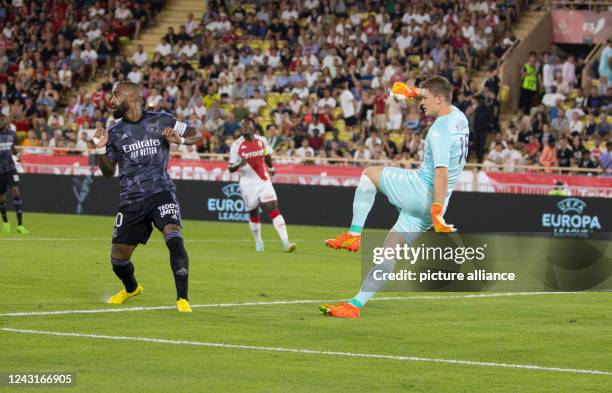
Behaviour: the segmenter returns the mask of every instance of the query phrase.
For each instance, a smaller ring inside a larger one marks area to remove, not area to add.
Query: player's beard
[[[116,119],[122,118],[125,116],[129,109],[129,105],[128,105],[127,101],[124,101],[116,107],[113,111],[113,117]]]

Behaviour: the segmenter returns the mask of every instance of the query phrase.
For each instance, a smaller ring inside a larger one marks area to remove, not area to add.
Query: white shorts
[[[402,121],[402,115],[401,113],[399,114],[395,114],[389,115],[389,118],[387,124],[387,129],[390,130],[400,130]]]
[[[258,207],[260,203],[263,203],[277,200],[277,197],[271,181],[269,180],[264,181],[260,180],[255,181],[251,180],[243,181],[241,179],[239,183],[246,210],[250,212]]]

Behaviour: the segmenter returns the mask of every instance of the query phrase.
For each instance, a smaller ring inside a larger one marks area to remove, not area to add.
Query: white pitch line
[[[71,238],[61,237],[33,237],[25,236],[27,237],[22,237],[0,238],[0,242],[23,241],[107,241],[111,240],[110,237],[105,238],[85,237],[75,237]],[[244,239],[227,239],[229,238],[219,239],[210,238],[204,239],[195,239],[186,237],[184,240],[185,242],[206,243],[252,243],[254,240]],[[292,239],[292,241],[301,242],[321,242],[320,240],[304,239]],[[147,242],[164,242],[164,239],[151,239]],[[282,242],[278,239],[269,239],[264,242]]]
[[[175,309],[175,306],[147,306],[143,307],[106,308],[75,310],[42,311],[26,312],[16,312],[0,314],[0,317],[22,317],[55,315],[78,314],[115,313],[119,312],[148,311]],[[372,301],[407,300],[472,299],[475,298],[489,298],[519,296],[530,296],[553,295],[569,294],[592,293],[594,292],[520,292],[516,293],[500,293],[432,296],[432,295],[401,297],[383,297],[373,298]],[[217,308],[277,305],[307,304],[320,303],[335,303],[350,300],[348,299],[325,300],[285,300],[261,302],[224,303],[212,304],[194,304],[190,306],[193,308]]]
[[[324,351],[312,349],[295,349],[291,348],[233,344],[182,340],[141,337],[121,336],[49,331],[11,328],[0,328],[0,331],[15,333],[44,335],[66,337],[89,338],[103,340],[129,341],[176,345],[234,349],[244,350],[277,352],[302,354],[358,358],[435,363],[470,366],[533,370],[537,371],[595,375],[612,376],[612,372],[599,370],[565,368],[557,367],[549,367],[527,364],[517,364],[462,360],[407,356],[330,351]]]

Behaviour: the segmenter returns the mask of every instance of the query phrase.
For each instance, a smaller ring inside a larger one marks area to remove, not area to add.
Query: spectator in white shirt
[[[132,82],[138,84],[141,82],[142,78],[142,73],[140,69],[140,68],[134,66],[128,74],[127,79]]]
[[[188,13],[187,21],[184,25],[185,29],[185,32],[191,36],[193,36],[194,32],[197,28],[197,24],[194,18],[194,14],[190,12],[191,13]]]
[[[132,56],[132,60],[138,67],[142,67],[147,61],[148,57],[146,52],[144,52],[143,45],[138,43],[137,48],[137,49]]]
[[[434,62],[431,58],[429,53],[424,53],[422,60],[419,63],[419,69],[423,72],[428,72],[433,71],[434,67]]]
[[[584,128],[584,124],[580,119],[578,111],[573,111],[572,114],[572,118],[569,123],[569,127],[571,132],[581,134]]]
[[[286,9],[282,11],[281,15],[281,19],[284,21],[290,21],[291,19],[296,20],[298,20],[299,16],[298,12],[294,9]]]
[[[97,25],[92,26],[86,34],[87,38],[91,43],[101,37],[102,33],[102,32],[98,26]]]
[[[356,113],[357,104],[353,93],[349,90],[348,86],[348,82],[343,82],[342,86],[343,88],[339,99],[343,114],[344,119],[347,129],[351,130],[357,124]]]
[[[309,146],[309,142],[307,138],[304,138],[302,141],[301,147],[297,149],[295,154],[298,158],[303,159],[312,158],[316,155],[313,148]]]
[[[543,96],[542,101],[543,104],[548,107],[555,107],[559,101],[560,100],[561,102],[565,101],[566,97],[566,96],[560,93],[558,93],[555,86],[551,86],[549,91]]]
[[[170,45],[165,37],[162,37],[160,43],[155,47],[155,51],[159,53],[164,57],[171,53],[172,51],[172,46]]]
[[[507,144],[507,148],[503,150],[502,155],[502,163],[504,166],[505,171],[513,172],[516,166],[520,164],[522,157],[521,152],[515,149],[514,142],[510,140]]]
[[[387,118],[388,120],[386,126],[387,130],[400,130],[402,122],[402,108],[405,106],[403,101],[401,101],[394,97],[389,97],[386,102],[387,110]]]
[[[83,155],[87,155],[88,143],[88,133],[85,129],[79,133],[79,135],[78,140],[75,146],[77,150],[83,151]]]
[[[484,162],[484,166],[485,170],[498,171],[500,166],[503,164],[503,155],[504,145],[500,142],[496,142],[493,149],[487,155]]]
[[[195,45],[191,39],[190,37],[188,40],[187,38],[185,45],[181,48],[179,52],[179,56],[183,54],[185,54],[188,58],[193,59],[197,55],[199,50],[197,45]]]
[[[73,75],[69,65],[68,63],[63,63],[62,68],[58,73],[58,77],[59,75],[60,82],[64,87],[68,89],[72,87],[72,79]]]
[[[544,52],[542,71],[542,83],[544,87],[545,93],[551,93],[554,86],[555,78],[554,65],[551,63],[549,54]]]
[[[412,36],[409,35],[408,30],[405,26],[404,29],[403,27],[401,33],[395,40],[398,45],[398,47],[402,56],[405,56],[405,53],[406,49],[410,48],[412,44],[413,40]]]
[[[176,112],[177,117],[179,117],[183,119],[188,119],[191,115],[193,112],[192,108],[190,108],[187,104],[187,100],[183,98],[179,98],[177,103]]]
[[[159,93],[157,89],[153,88],[150,93],[146,100],[147,107],[150,108],[156,108],[162,100],[163,98]]]
[[[300,99],[305,100],[308,98],[309,94],[310,93],[305,80],[302,81],[298,83],[296,87],[295,87],[291,90],[291,94],[296,94],[298,95]]]
[[[201,98],[197,100],[196,100],[193,108],[193,112],[198,118],[199,119],[204,119],[207,115],[207,111],[206,107],[205,107],[202,99]]]
[[[299,97],[297,94],[293,94],[292,97],[291,101],[289,103],[289,108],[294,114],[299,115],[302,107],[303,106],[303,102]]]
[[[353,158],[356,160],[370,160],[372,156],[370,149],[366,149],[363,143],[358,143],[356,149],[353,154]],[[365,163],[361,162],[357,164],[364,165],[364,164]]]
[[[178,88],[176,80],[173,76],[169,81],[167,86],[166,86],[165,90],[169,95],[169,96],[173,98],[177,97],[179,90],[179,86]]]
[[[255,89],[253,92],[253,96],[251,99],[247,100],[247,105],[246,105],[252,115],[258,115],[262,108],[266,107],[267,106],[267,102],[261,98],[259,90]]]
[[[98,54],[88,41],[85,45],[85,50],[82,51],[80,56],[86,66],[89,66],[91,71],[90,78],[93,79],[97,71],[97,64]]]
[[[127,20],[132,18],[133,17],[132,13],[128,7],[123,3],[120,3],[116,10],[114,15],[115,19],[122,21],[127,21]]]
[[[329,89],[325,89],[323,93],[323,97],[318,100],[317,105],[317,106],[319,110],[323,110],[326,106],[331,106],[329,107],[335,108],[337,104],[335,99],[331,96],[331,92]]]

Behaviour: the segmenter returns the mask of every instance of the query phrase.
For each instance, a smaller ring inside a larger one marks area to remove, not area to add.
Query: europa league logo
[[[91,190],[91,186],[93,182],[93,176],[89,175],[88,176],[78,177],[73,177],[73,192],[77,200],[76,214],[81,214],[83,209],[82,205]]]

